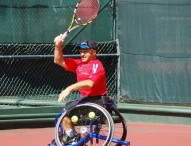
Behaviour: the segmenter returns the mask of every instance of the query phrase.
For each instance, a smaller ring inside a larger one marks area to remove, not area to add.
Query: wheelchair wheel
[[[55,131],[55,138],[57,146],[62,146],[67,145],[62,142],[61,136],[65,133],[64,130],[61,125],[62,121],[62,120],[66,115],[71,117],[75,115],[76,116],[78,117],[78,120],[75,124],[74,122],[75,130],[77,133],[81,134],[81,139],[75,144],[69,144],[72,145],[87,146],[91,145],[96,146],[106,146],[110,145],[114,132],[114,124],[111,116],[106,109],[99,105],[92,103],[84,103],[70,108],[66,110],[68,111],[65,110],[59,118],[56,124]],[[90,112],[94,112],[96,116],[92,119],[91,120],[88,116]],[[86,132],[83,131],[85,130]]]
[[[125,141],[127,137],[127,126],[126,122],[124,118],[116,108],[112,107],[113,114],[112,115],[112,116],[114,123],[115,132],[113,137],[123,141]],[[111,143],[110,146],[120,146],[120,144],[117,144]]]

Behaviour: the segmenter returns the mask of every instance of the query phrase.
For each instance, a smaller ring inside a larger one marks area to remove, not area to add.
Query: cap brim
[[[79,49],[90,49],[90,47],[88,45],[82,44],[80,46],[79,44]]]

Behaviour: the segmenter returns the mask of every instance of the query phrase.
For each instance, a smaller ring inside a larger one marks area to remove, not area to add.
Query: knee
[[[73,124],[70,117],[66,116],[62,119],[62,126],[65,127],[71,128],[73,125]]]

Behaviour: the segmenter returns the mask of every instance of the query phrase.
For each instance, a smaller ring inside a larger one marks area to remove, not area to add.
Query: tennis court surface
[[[180,125],[160,124],[138,123],[127,123],[128,129],[128,133],[127,140],[131,142],[131,146],[190,146],[191,144],[191,126],[185,125]],[[0,145],[3,146],[46,146],[53,139],[54,135],[54,130],[53,126],[48,128],[42,128],[20,129],[0,130]]]

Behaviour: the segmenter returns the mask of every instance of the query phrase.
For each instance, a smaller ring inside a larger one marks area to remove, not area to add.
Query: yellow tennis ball
[[[90,112],[89,115],[90,120],[91,119],[95,118],[95,113],[94,112]]]
[[[74,115],[75,116],[72,116],[71,120],[73,123],[77,123],[78,121],[78,117]]]

